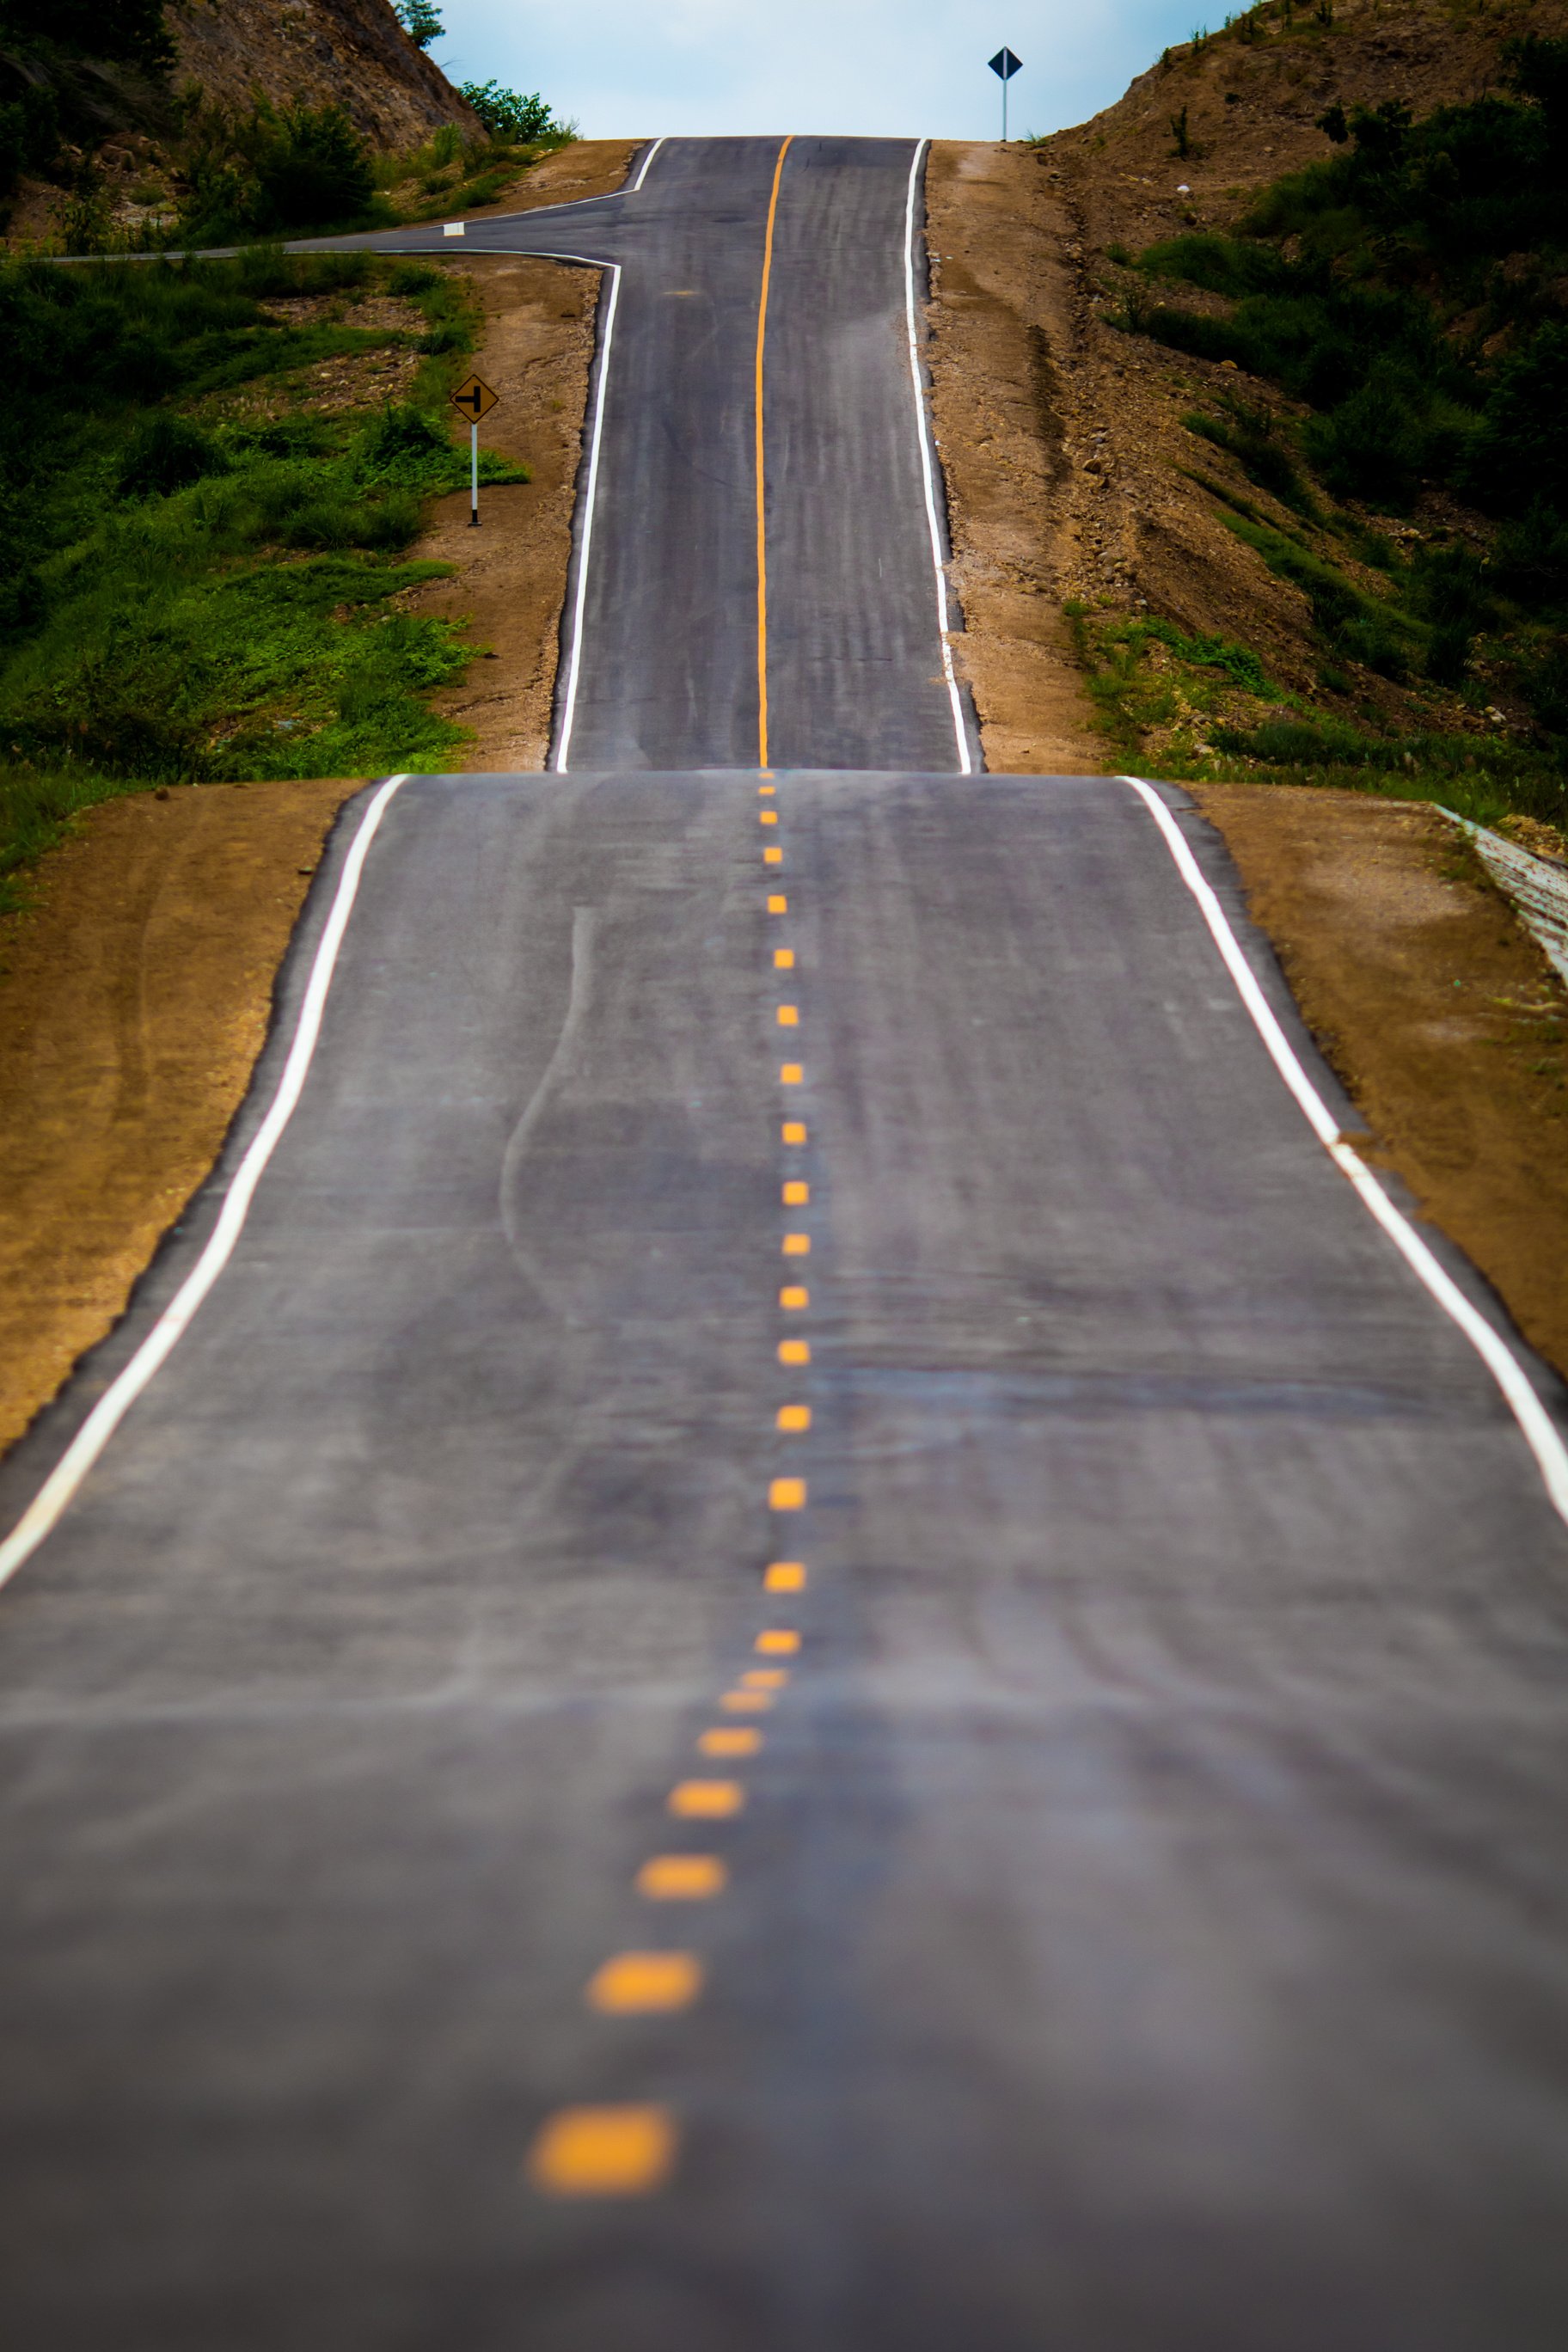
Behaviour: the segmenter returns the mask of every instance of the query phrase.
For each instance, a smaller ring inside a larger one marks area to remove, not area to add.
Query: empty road
[[[580,517],[553,773],[386,780],[344,812],[289,958],[275,1028],[225,1154],[110,1339],[1,1469],[0,1746],[7,1930],[0,1958],[0,2320],[17,2352],[1557,2352],[1568,2322],[1568,1489],[1560,1391],[1466,1265],[1332,1140],[1358,1124],[1303,1031],[1216,838],[1174,789],[979,773],[970,714],[949,676],[908,321],[920,156],[910,142],[666,142],[624,197],[485,226],[486,241],[605,258],[620,272]]]

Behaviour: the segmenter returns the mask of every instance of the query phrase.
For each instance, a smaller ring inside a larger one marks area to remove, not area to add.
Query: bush
[[[276,110],[264,101],[244,118],[200,108],[188,118],[181,215],[181,232],[190,242],[226,242],[247,236],[279,236],[363,226],[374,215],[374,163],[369,149],[341,106]]]
[[[210,436],[176,415],[160,412],[135,425],[118,470],[120,492],[130,497],[165,496],[208,475],[225,470],[228,460]]]
[[[555,122],[550,109],[538,93],[521,95],[505,89],[492,79],[482,84],[464,82],[459,90],[490,135],[515,143],[533,143],[546,139],[563,140],[570,135],[565,126]]]
[[[1550,320],[1540,327],[1527,344],[1500,364],[1464,468],[1465,486],[1497,511],[1516,513],[1535,503],[1568,513],[1568,323]]]
[[[161,73],[174,63],[174,48],[164,21],[163,0],[0,0],[0,39],[27,47],[41,41],[54,47],[95,58],[124,60]]]

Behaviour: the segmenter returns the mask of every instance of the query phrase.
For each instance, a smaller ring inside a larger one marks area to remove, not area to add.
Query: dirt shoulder
[[[951,577],[965,618],[953,649],[974,695],[987,765],[1001,772],[1099,772],[1106,760],[1063,614],[1063,558],[1079,529],[1066,497],[1065,418],[1083,344],[1082,304],[1066,253],[1069,225],[1064,205],[1047,191],[1027,149],[938,142],[930,152],[925,184],[931,299],[928,316],[934,423],[945,478],[952,547]]]
[[[412,611],[466,622],[468,643],[486,649],[463,683],[437,698],[436,707],[475,733],[463,762],[468,771],[541,771],[547,756],[575,488],[594,345],[600,272],[544,260],[474,254],[459,265],[485,310],[486,325],[476,369],[501,397],[481,429],[482,444],[530,467],[529,483],[481,489],[479,530],[471,530],[467,492],[444,499],[413,553],[455,566],[453,576],[413,592],[405,601]],[[582,142],[544,159],[500,209],[516,211],[610,193],[622,184],[640,142]]]
[[[1194,798],[1222,833],[1242,876],[1253,915],[1270,938],[1306,1022],[1374,1133],[1373,1159],[1399,1172],[1430,1218],[1467,1253],[1499,1292],[1528,1341],[1568,1375],[1568,999],[1548,963],[1455,831],[1428,806],[1302,788],[1197,783]]]
[[[36,872],[32,910],[0,925],[0,1448],[11,1443],[55,1391],[80,1353],[109,1331],[162,1236],[212,1165],[266,1034],[275,978],[334,815],[359,782],[340,780],[185,788],[111,802],[91,810]],[[484,433],[487,444],[531,466],[529,484],[484,490],[480,531],[468,530],[467,496],[444,501],[415,552],[455,564],[456,575],[420,593],[420,610],[468,620],[472,642],[494,648],[443,701],[475,734],[468,768],[539,769],[545,760],[578,456],[592,353],[597,273],[539,261],[463,257],[488,317],[476,366],[503,396]],[[584,142],[546,159],[517,191],[513,210],[607,192],[621,184],[636,142]]]
[[[59,1385],[78,1356],[109,1330],[163,1234],[212,1165],[264,1039],[275,976],[336,810],[358,784],[339,781],[179,788],[118,800],[94,808],[39,869],[37,908],[0,928],[0,1447],[11,1442]]]

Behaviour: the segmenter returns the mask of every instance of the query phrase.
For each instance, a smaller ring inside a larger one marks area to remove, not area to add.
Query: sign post
[[[454,404],[468,417],[470,425],[471,498],[470,527],[479,526],[479,455],[478,423],[497,404],[500,396],[477,375],[471,375],[450,396]]]
[[[1002,140],[1005,144],[1007,139],[1008,83],[1021,68],[1022,60],[1005,45],[989,61],[990,68],[1002,80]]]

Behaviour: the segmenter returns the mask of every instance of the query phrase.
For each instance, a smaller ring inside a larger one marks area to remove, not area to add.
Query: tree
[[[437,39],[443,37],[446,29],[433,0],[396,0],[396,14],[409,36],[421,49],[426,49]]]
[[[493,79],[482,84],[466,82],[460,86],[461,92],[491,136],[522,143],[563,134],[562,127],[554,122],[550,108],[537,93],[522,95],[504,89]]]
[[[174,61],[174,48],[163,20],[163,0],[0,0],[0,41],[14,41],[26,46],[43,40],[58,49],[101,58],[129,61],[157,71],[166,70]]]

